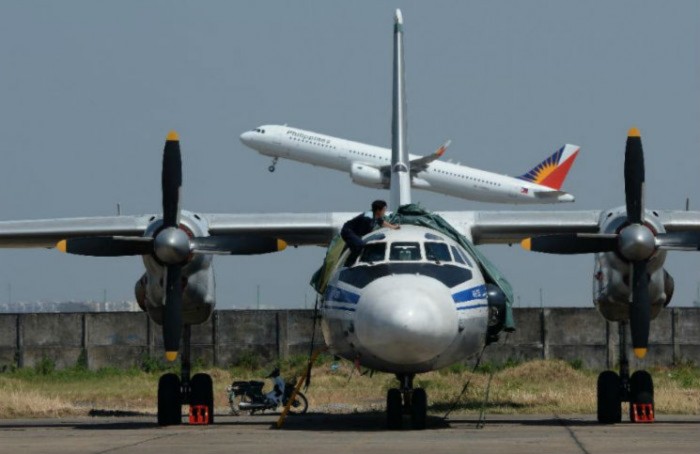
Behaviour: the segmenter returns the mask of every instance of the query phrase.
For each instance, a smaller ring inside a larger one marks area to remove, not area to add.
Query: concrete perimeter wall
[[[91,369],[138,366],[145,360],[162,358],[161,328],[150,321],[145,313],[131,312],[83,313],[0,314],[0,371],[14,366],[32,367],[48,357],[59,368],[69,367],[82,362]],[[587,367],[600,369],[614,366],[618,360],[618,325],[606,322],[595,309],[571,308],[515,308],[517,331],[511,334],[502,334],[499,343],[487,347],[482,361],[500,363],[510,360],[520,361],[543,358],[554,358],[580,362]],[[311,341],[313,310],[219,310],[205,324],[192,327],[192,361],[226,367],[254,357],[262,361],[308,353]],[[652,323],[650,351],[646,359],[631,366],[668,365],[683,361],[700,362],[700,308],[675,308],[664,312]],[[317,325],[314,344],[323,345],[322,335]]]

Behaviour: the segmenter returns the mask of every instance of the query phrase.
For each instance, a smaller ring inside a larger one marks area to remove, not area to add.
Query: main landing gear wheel
[[[391,430],[397,430],[401,429],[403,412],[402,399],[401,391],[395,388],[391,388],[387,394],[387,427]]]
[[[621,420],[621,381],[619,376],[615,371],[603,371],[598,377],[597,386],[597,421],[603,424],[610,424],[619,423]]]
[[[631,375],[630,382],[629,407],[630,419],[633,423],[637,421],[634,411],[635,404],[639,407],[645,404],[651,406],[651,413],[653,416],[654,400],[654,389],[652,377],[646,370],[638,370]]]
[[[411,422],[413,430],[422,430],[426,428],[427,410],[427,394],[423,388],[417,388],[413,390],[411,398]]]
[[[175,374],[170,373],[160,376],[158,388],[158,412],[157,419],[159,425],[164,426],[181,424],[182,398],[180,386],[181,385],[179,377]]]
[[[214,424],[214,410],[213,383],[211,377],[207,374],[199,373],[193,376],[190,383],[190,406],[203,405],[207,406],[208,420],[208,424]]]

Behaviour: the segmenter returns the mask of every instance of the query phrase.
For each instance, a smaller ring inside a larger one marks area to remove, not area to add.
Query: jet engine
[[[351,166],[350,175],[352,180],[355,184],[376,189],[384,189],[388,188],[389,180],[382,175],[380,170],[367,164],[354,162]]]

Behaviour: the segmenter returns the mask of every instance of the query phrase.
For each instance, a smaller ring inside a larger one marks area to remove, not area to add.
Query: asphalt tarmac
[[[385,453],[421,452],[426,453],[450,452],[487,454],[492,453],[542,454],[583,453],[655,453],[700,453],[700,416],[659,416],[653,424],[638,424],[598,425],[593,416],[569,416],[547,415],[505,416],[489,415],[484,428],[476,428],[477,418],[473,416],[455,416],[446,421],[436,417],[429,418],[427,431],[384,431],[384,415],[379,413],[355,414],[312,414],[301,416],[290,416],[282,430],[271,428],[279,415],[241,416],[217,416],[216,424],[211,426],[191,426],[186,424],[163,428],[156,425],[153,416],[100,417],[68,419],[18,420],[0,420],[0,453],[160,453],[164,454],[229,452],[246,453],[283,452],[287,454],[327,454],[380,452]]]

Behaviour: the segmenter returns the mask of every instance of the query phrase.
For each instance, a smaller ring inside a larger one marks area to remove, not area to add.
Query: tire
[[[411,407],[411,418],[412,428],[415,430],[423,430],[426,428],[427,410],[427,392],[422,388],[415,388],[412,394]]]
[[[604,371],[598,376],[597,387],[597,418],[599,423],[606,424],[612,424],[621,422],[621,384],[619,375],[613,371]]]
[[[629,410],[630,420],[634,422],[633,411],[633,404],[651,404],[653,409],[654,403],[654,391],[653,380],[650,374],[644,370],[635,371],[630,378],[630,401]]]
[[[400,430],[402,425],[402,417],[403,413],[402,404],[402,396],[400,390],[393,388],[387,392],[387,426],[389,430]]]
[[[213,383],[211,378],[208,374],[198,373],[193,376],[190,383],[191,390],[190,401],[190,406],[199,405],[203,405],[207,406],[208,414],[208,424],[214,424],[214,410],[213,387]]]
[[[271,173],[275,171],[275,167],[276,166],[272,165],[268,167],[269,172],[271,172]]]
[[[289,414],[305,414],[308,409],[308,403],[307,399],[303,393],[297,392],[295,399],[291,406],[289,408]]]
[[[158,414],[157,419],[160,426],[180,425],[182,421],[182,397],[180,387],[180,379],[176,374],[168,373],[160,377],[158,387]]]

